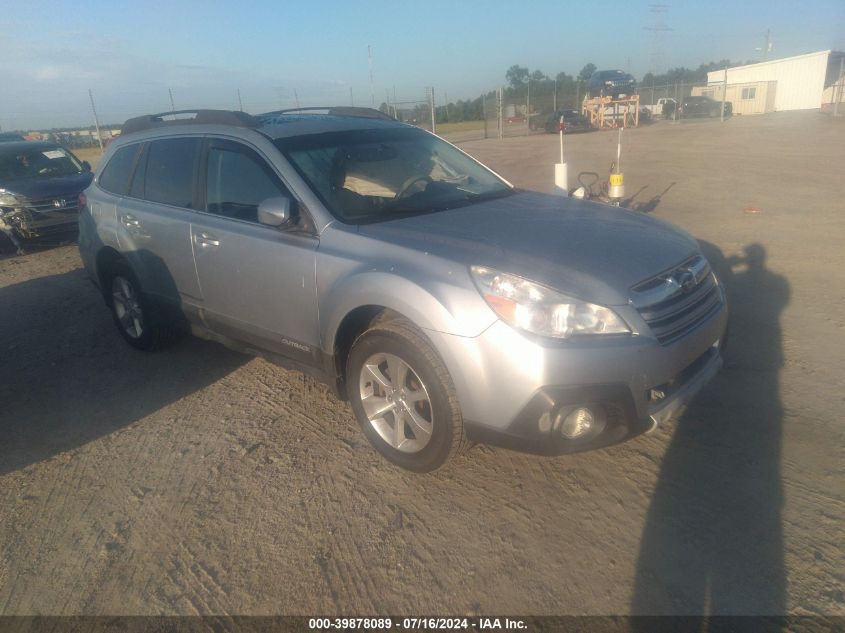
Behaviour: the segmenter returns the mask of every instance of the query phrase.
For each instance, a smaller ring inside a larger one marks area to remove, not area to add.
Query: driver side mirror
[[[83,160],[85,161],[82,161],[82,167],[84,172],[89,172],[92,170],[91,165],[87,160]]]
[[[259,223],[270,226],[282,228],[291,224],[295,218],[293,212],[291,198],[281,196],[265,199],[260,203],[257,210]]]

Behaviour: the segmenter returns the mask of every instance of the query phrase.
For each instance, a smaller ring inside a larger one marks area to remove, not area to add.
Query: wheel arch
[[[355,338],[369,326],[372,320],[385,313],[402,317],[423,332],[439,332],[468,337],[476,336],[485,330],[496,320],[496,316],[485,304],[474,288],[463,289],[455,285],[439,284],[444,292],[437,292],[438,284],[432,291],[408,278],[385,272],[368,271],[335,281],[332,287],[321,290],[320,318],[321,324],[320,340],[324,354],[334,360],[330,368],[338,382],[338,392],[345,393],[343,382],[346,356]],[[442,357],[442,352],[430,337],[425,336]]]
[[[101,293],[106,301],[109,295],[109,290],[106,277],[110,269],[115,263],[120,262],[126,263],[126,258],[114,248],[107,246],[103,246],[97,253],[95,261],[95,270]]]

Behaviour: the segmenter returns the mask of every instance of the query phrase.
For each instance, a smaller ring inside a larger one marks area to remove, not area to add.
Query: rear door
[[[294,207],[300,206],[267,159],[255,148],[240,142],[226,139],[209,139],[202,156],[199,181],[203,199],[202,206],[194,216],[191,231],[196,267],[202,292],[204,317],[208,326],[214,331],[303,362],[315,363],[318,359],[319,341],[315,280],[315,260],[318,238],[305,221],[285,229],[259,224],[257,214],[258,204],[267,198],[285,196],[291,199]],[[304,220],[305,209],[299,208]]]
[[[190,231],[190,224],[196,205],[195,184],[202,137],[189,136],[154,140],[147,143],[137,165],[128,196],[118,206],[117,220],[121,250],[126,255],[139,278],[144,292],[180,308],[197,305],[202,299],[193,259]]]

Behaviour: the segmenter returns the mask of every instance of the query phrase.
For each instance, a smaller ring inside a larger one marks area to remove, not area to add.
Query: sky
[[[238,108],[238,90],[244,110],[254,113],[296,105],[381,104],[386,90],[400,102],[424,101],[427,86],[433,86],[437,103],[476,97],[505,83],[505,71],[515,63],[553,76],[562,71],[575,75],[587,62],[604,69],[627,69],[638,78],[652,69],[655,15],[651,8],[658,2],[668,7],[659,17],[669,30],[663,31],[661,70],[725,59],[743,61],[759,58],[767,29],[771,32],[773,58],[829,49],[845,50],[845,2],[838,0],[698,2],[687,0],[602,1],[596,2],[463,0],[249,1],[228,2],[173,0],[47,2],[0,0],[0,130],[35,129],[93,124],[89,88],[101,123],[120,123],[128,117],[170,109],[170,93],[177,109],[203,107]],[[372,51],[372,92],[367,47]]]

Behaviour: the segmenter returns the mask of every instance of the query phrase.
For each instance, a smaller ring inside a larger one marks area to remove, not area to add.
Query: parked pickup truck
[[[642,105],[642,108],[647,110],[651,113],[652,117],[662,117],[664,112],[664,107],[667,103],[673,106],[670,110],[674,111],[677,107],[677,103],[675,99],[666,97],[668,98],[659,98],[655,104],[651,105]]]

